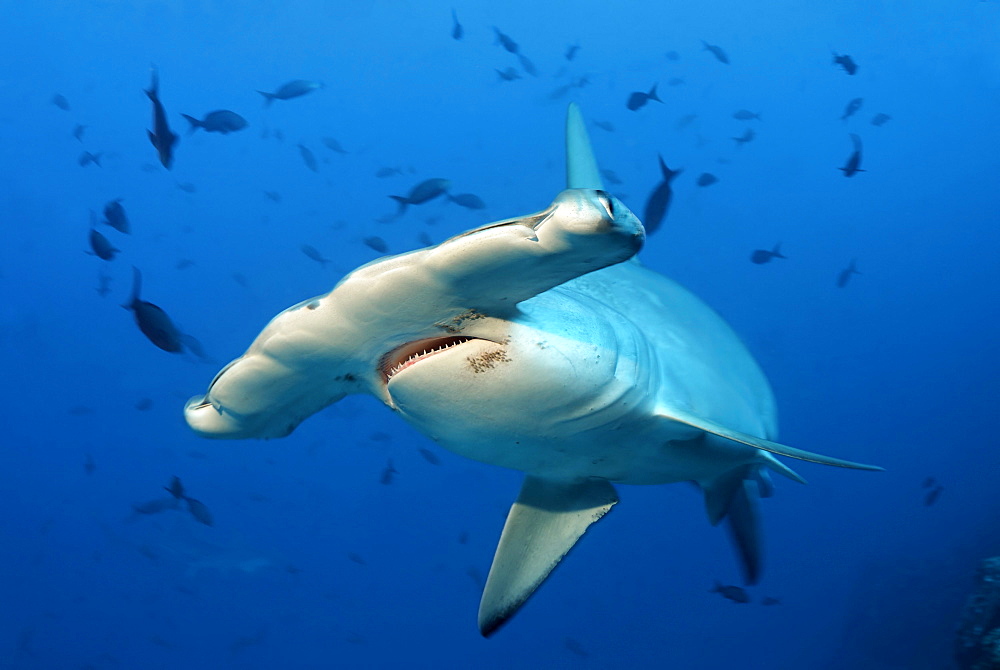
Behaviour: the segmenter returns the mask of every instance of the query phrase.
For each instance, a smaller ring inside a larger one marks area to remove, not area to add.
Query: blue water
[[[980,558],[1000,552],[996,492],[1000,252],[1000,2],[635,2],[467,3],[455,5],[466,35],[452,39],[451,5],[429,2],[93,2],[7,3],[0,29],[0,206],[6,235],[0,249],[0,339],[4,472],[0,482],[0,666],[12,668],[632,667],[641,668],[948,668],[956,619]],[[489,641],[475,629],[479,592],[521,475],[452,456],[415,432],[372,398],[348,397],[279,441],[208,442],[189,432],[180,410],[283,308],[329,289],[347,271],[380,255],[362,241],[377,234],[395,254],[493,220],[543,209],[563,186],[562,123],[570,99],[615,131],[591,128],[596,153],[624,182],[609,188],[638,213],[659,178],[657,153],[680,174],[668,218],[639,255],[647,265],[677,279],[719,310],[744,338],[775,386],[784,443],[886,467],[882,474],[795,464],[809,486],[779,481],[776,497],[763,502],[768,565],[750,604],[736,604],[710,592],[714,583],[739,584],[740,574],[724,532],[707,524],[700,498],[690,486],[620,487],[621,503],[591,531],[519,614]],[[143,294],[203,345],[208,361],[155,349],[120,305],[129,298],[133,264],[144,273]],[[384,224],[397,196],[427,177],[444,177],[488,204],[474,211],[437,199]],[[169,172],[148,142],[150,65],[156,63],[170,127],[182,136]],[[122,197],[133,233],[99,227],[122,253],[110,263],[86,254],[89,214]],[[173,475],[212,512],[211,528],[181,509],[140,516],[132,507],[163,496]],[[250,122],[242,132],[187,135],[181,112],[199,117],[214,109],[232,109]],[[322,81],[325,88],[264,108],[260,94],[294,78]],[[494,41],[493,25],[510,35],[539,70],[535,78]],[[851,132],[863,139],[863,172],[845,179]],[[658,82],[662,102],[629,112],[626,98]],[[780,242],[786,258],[753,265],[750,253]],[[855,76],[832,64],[832,49],[857,61]],[[860,273],[839,289],[835,280],[853,258]],[[944,487],[935,505],[925,505],[927,477]],[[333,261],[324,268],[301,253],[309,244]],[[101,152],[101,167],[77,164],[82,151]],[[702,49],[701,39],[725,49],[729,65]],[[316,154],[318,173],[303,164],[299,142]],[[521,69],[522,79],[503,83],[494,69]],[[839,119],[852,98],[864,98],[857,115]],[[731,118],[738,108],[761,113],[759,122]],[[590,83],[554,97],[556,89],[586,76]],[[379,481],[389,458],[398,472],[390,485]],[[757,136],[742,147],[731,141],[749,126]],[[111,276],[109,295],[97,294],[99,273]],[[695,184],[703,171],[720,179],[706,188]],[[349,153],[331,152],[323,138],[336,138]],[[385,166],[403,173],[374,177]]]

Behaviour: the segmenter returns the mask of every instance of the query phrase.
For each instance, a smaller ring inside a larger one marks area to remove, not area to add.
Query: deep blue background
[[[4,473],[0,480],[0,666],[23,668],[413,667],[948,668],[954,623],[980,558],[1000,550],[996,494],[1000,249],[1000,3],[863,1],[523,2],[458,4],[466,38],[451,40],[450,5],[427,2],[52,2],[7,4],[0,28],[0,213],[0,339]],[[644,263],[679,280],[719,310],[742,334],[775,385],[786,444],[886,466],[885,474],[796,465],[810,486],[780,482],[777,496],[764,504],[769,565],[751,604],[737,605],[708,592],[714,582],[737,583],[739,574],[723,532],[707,525],[700,498],[687,486],[621,487],[622,503],[593,530],[509,626],[486,642],[474,628],[480,587],[520,476],[443,453],[370,398],[347,398],[276,442],[207,443],[188,432],[180,408],[282,308],[328,290],[345,272],[378,256],[361,239],[379,234],[395,254],[492,220],[538,211],[563,187],[562,123],[568,99],[617,130],[591,130],[600,162],[625,180],[613,189],[638,213],[659,177],[656,154],[683,170],[668,219],[641,254]],[[237,134],[183,136],[172,172],[161,168],[146,137],[150,63],[161,70],[161,95],[175,132],[187,130],[183,117],[225,107],[246,116],[251,127]],[[144,294],[205,345],[212,364],[154,349],[119,304],[128,298],[133,263],[145,272]],[[387,225],[374,222],[395,208],[389,199],[425,177],[445,177],[487,201],[484,213],[436,200]],[[88,211],[120,196],[133,222],[133,235],[102,229],[124,253],[109,265],[87,254]],[[130,506],[158,496],[173,474],[212,510],[217,524],[209,529],[179,511],[137,519]],[[518,64],[493,41],[493,24],[512,35],[541,76],[501,83],[493,70]],[[321,80],[325,89],[264,109],[258,93],[297,78]],[[851,152],[850,131],[864,139],[864,172],[848,180],[837,170]],[[730,116],[741,107],[762,113],[753,143],[734,146],[746,125]],[[656,82],[664,102],[628,112],[624,100]],[[788,259],[753,266],[749,253],[780,241]],[[930,475],[946,487],[936,506],[924,506],[921,483]],[[831,49],[850,54],[861,68],[851,77],[831,63]],[[554,101],[553,90],[584,74],[592,83]],[[862,274],[838,290],[835,277],[854,257]],[[732,62],[725,66],[700,48],[702,39],[725,48]],[[334,260],[325,270],[300,252],[309,243]],[[320,157],[318,175],[302,164],[299,141]],[[76,164],[82,150],[102,151],[103,168]],[[851,98],[864,97],[862,110],[844,123],[841,110]],[[114,276],[110,296],[94,292],[101,269]],[[399,472],[392,486],[378,483],[389,457]],[[351,154],[334,154],[320,138],[336,137]],[[694,179],[707,170],[721,181],[700,189]],[[385,165],[403,167],[403,176],[374,178]],[[869,123],[877,111],[894,117],[881,128]],[[76,123],[88,125],[81,145],[70,135]],[[442,459],[437,467],[418,454],[423,446]],[[69,112],[50,103],[56,92],[69,99]],[[562,56],[573,42],[582,46],[573,63]]]

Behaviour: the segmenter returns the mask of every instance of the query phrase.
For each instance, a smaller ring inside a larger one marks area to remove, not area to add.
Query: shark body
[[[646,238],[641,223],[620,201],[605,193],[579,109],[571,104],[566,129],[568,187],[542,212],[486,225],[429,248],[375,261],[350,273],[329,293],[296,305],[275,317],[244,355],[220,371],[205,395],[190,399],[184,413],[195,432],[214,438],[273,438],[289,434],[303,419],[352,392],[373,394],[419,430],[449,450],[475,460],[525,472],[523,487],[507,518],[479,607],[479,631],[488,636],[513,616],[584,533],[618,501],[614,485],[694,482],[703,489],[710,522],[728,521],[748,582],[757,581],[761,565],[756,498],[770,494],[769,470],[803,481],[773,454],[840,467],[879,469],[778,445],[775,399],[765,375],[731,328],[714,311],[680,285],[641,266],[634,257]]]

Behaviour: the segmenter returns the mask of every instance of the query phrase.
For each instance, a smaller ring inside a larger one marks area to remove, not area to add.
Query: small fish
[[[777,243],[772,250],[758,249],[753,251],[750,258],[751,262],[755,264],[764,264],[769,262],[774,258],[786,259],[787,257],[782,254],[780,250],[780,243]]]
[[[330,137],[324,137],[321,141],[327,148],[337,153],[343,154],[347,154],[351,152],[349,152],[343,148],[339,141],[334,138]]]
[[[464,35],[464,29],[457,17],[456,9],[452,8],[451,13],[453,20],[453,26],[452,30],[451,35],[454,40],[461,40]]]
[[[741,136],[732,138],[736,143],[738,147],[748,143],[752,141],[755,137],[755,131],[751,128],[746,128],[744,132]]]
[[[519,72],[513,67],[509,66],[503,70],[495,69],[501,81],[514,81],[522,78]]]
[[[393,466],[392,460],[390,458],[380,474],[380,483],[383,485],[388,485],[392,484],[394,477],[398,472]]]
[[[153,400],[147,397],[143,397],[145,398],[141,398],[135,403],[134,408],[139,411],[146,411],[151,410],[154,404]]]
[[[441,462],[437,455],[432,452],[426,448],[420,448],[418,451],[423,458],[429,463],[433,465],[440,465]]]
[[[871,119],[871,124],[877,126],[881,126],[893,118],[889,115],[884,113],[878,113]]]
[[[69,111],[70,107],[69,103],[66,97],[62,95],[57,93],[50,99],[51,103],[60,109],[64,111]]]
[[[929,491],[926,495],[924,501],[924,506],[931,506],[935,504],[939,498],[944,489],[943,486],[938,485]]]
[[[438,197],[446,194],[451,185],[450,180],[439,178],[430,178],[419,183],[412,188],[407,196],[402,196],[390,195],[389,197],[398,203],[399,209],[393,218],[397,218],[403,214],[409,205],[417,205],[425,203]]]
[[[536,77],[538,76],[538,71],[534,63],[523,54],[518,52],[516,55],[521,66],[524,71],[531,76]]]
[[[593,125],[598,128],[607,132],[615,132],[615,126],[611,122],[607,121],[593,121]]]
[[[383,167],[378,169],[375,173],[375,178],[385,178],[389,177],[403,174],[403,169],[396,167]]]
[[[114,247],[110,241],[102,234],[94,228],[91,228],[89,234],[89,242],[93,254],[99,258],[106,261],[114,260],[115,255],[121,251]]]
[[[249,281],[245,275],[237,272],[238,273],[232,273],[231,277],[237,284],[243,288],[249,288]]]
[[[844,166],[839,169],[843,172],[845,177],[853,177],[856,173],[865,171],[860,168],[862,156],[862,145],[860,137],[856,134],[851,133],[850,137],[854,146],[854,149]]]
[[[190,182],[182,182],[177,184],[177,188],[183,192],[191,194],[196,193],[197,189],[196,185]]]
[[[324,86],[322,83],[309,80],[293,80],[283,85],[274,92],[256,91],[265,98],[264,106],[269,106],[275,100],[288,100],[305,95]]]
[[[842,121],[846,121],[851,116],[855,114],[863,105],[863,98],[858,97],[851,100],[849,102],[845,107],[843,114],[840,118]]]
[[[743,121],[756,120],[761,120],[760,113],[756,113],[749,110],[744,109],[740,109],[733,113],[732,118]]]
[[[320,264],[323,268],[331,261],[322,256],[322,254],[314,247],[307,244],[302,244],[300,249],[304,255]]]
[[[563,642],[566,649],[571,653],[579,657],[587,657],[590,655],[583,648],[579,641],[571,637],[566,637]]]
[[[121,204],[122,198],[107,202],[103,210],[106,224],[119,231],[126,234],[130,234],[130,224],[124,208]]]
[[[304,163],[311,171],[319,173],[318,163],[312,151],[307,147],[302,144],[297,145]]]
[[[213,526],[214,522],[213,518],[207,507],[200,501],[190,497],[185,496],[184,500],[187,505],[189,512],[196,521],[208,526]]]
[[[749,595],[745,589],[741,587],[733,585],[723,585],[716,581],[715,587],[709,593],[718,593],[723,597],[735,603],[740,604],[750,603],[751,599]]]
[[[852,259],[848,267],[841,271],[838,276],[836,284],[838,288],[844,288],[848,283],[852,275],[857,274],[862,274],[857,270],[855,259]]]
[[[265,196],[269,199],[276,203],[281,202],[282,198],[279,192],[273,191],[264,191]]]
[[[609,183],[613,185],[621,185],[623,182],[617,174],[613,170],[607,169],[601,169],[600,172],[604,179]]]
[[[93,153],[84,150],[78,158],[78,166],[85,167],[91,163],[101,168],[100,158],[103,152]]]
[[[662,103],[663,101],[657,96],[657,84],[654,84],[648,92],[644,92],[638,91],[631,93],[626,103],[626,107],[631,111],[636,111],[646,105],[651,99]]]
[[[710,173],[702,173],[698,178],[696,182],[698,186],[703,187],[711,185],[719,181],[717,177]]]
[[[496,35],[496,43],[501,45],[505,50],[516,55],[519,51],[519,46],[507,35],[494,26],[493,28]]]
[[[185,492],[184,487],[180,479],[175,474],[168,485],[163,488],[172,495],[176,499],[181,499],[185,497]]]
[[[86,454],[84,462],[83,467],[87,475],[92,475],[96,469],[96,463],[94,459],[91,454]]]
[[[218,110],[207,113],[201,120],[183,113],[182,115],[190,124],[188,135],[193,134],[199,127],[207,132],[216,132],[222,134],[226,134],[244,129],[249,125],[246,119],[234,112],[227,110]]]
[[[364,244],[379,253],[386,253],[388,250],[388,245],[383,239],[377,236],[370,236],[363,239]]]
[[[458,205],[473,210],[480,210],[485,208],[486,204],[476,195],[469,193],[453,195],[448,194],[448,199]]]
[[[88,127],[82,124],[76,124],[72,134],[74,138],[81,142],[82,142],[86,127]]]
[[[702,40],[703,46],[703,50],[706,50],[712,53],[718,61],[725,64],[729,64],[730,62],[728,57],[721,47],[707,43],[706,41]]]
[[[647,234],[652,234],[660,227],[667,213],[672,197],[672,182],[677,175],[681,173],[682,169],[670,170],[662,158],[662,156],[658,156],[660,170],[663,178],[650,195],[645,206],[643,219]]]
[[[197,264],[192,259],[179,259],[175,265],[175,269],[180,270],[186,269],[191,267]]]
[[[140,330],[154,345],[163,350],[172,353],[180,353],[184,350],[180,332],[165,311],[156,305],[140,298],[142,278],[138,268],[133,267],[133,289],[130,301],[122,306],[131,311]]]
[[[357,564],[362,566],[367,565],[366,561],[360,554],[353,552],[348,552],[347,556],[349,560]]]
[[[766,606],[773,606],[781,604],[781,600],[773,597],[767,596],[761,600],[761,605]]]
[[[858,67],[850,55],[840,55],[833,51],[833,64],[841,66],[848,75],[854,75],[857,71]]]
[[[147,131],[149,140],[157,151],[158,157],[162,165],[169,170],[173,161],[173,149],[179,138],[168,126],[166,113],[158,95],[159,86],[158,71],[155,66],[151,68],[152,81],[149,89],[145,91],[153,106],[153,129]]]
[[[569,46],[564,54],[566,60],[570,61],[574,60],[581,46],[575,43],[574,45]]]

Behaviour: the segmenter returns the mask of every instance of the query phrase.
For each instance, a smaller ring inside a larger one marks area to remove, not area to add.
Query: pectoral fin
[[[560,482],[527,476],[518,497],[508,515],[485,587],[479,609],[479,628],[484,637],[491,635],[519,609],[581,537],[590,525],[605,515],[618,500],[614,487],[607,480],[588,480],[580,482]]]

